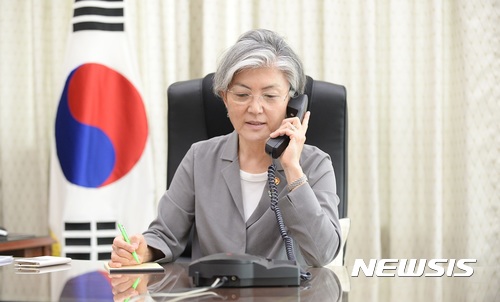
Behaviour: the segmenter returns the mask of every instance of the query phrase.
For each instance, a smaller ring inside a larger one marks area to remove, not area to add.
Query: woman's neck
[[[261,143],[246,143],[240,140],[239,143],[238,155],[239,159],[240,167],[243,171],[250,173],[261,173],[266,172],[272,161],[271,157],[265,152],[265,142]]]

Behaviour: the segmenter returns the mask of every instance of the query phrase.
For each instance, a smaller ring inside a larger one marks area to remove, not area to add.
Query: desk
[[[52,248],[51,245],[55,242],[50,236],[40,237],[29,235],[14,234],[10,235],[9,236],[0,238],[0,255],[11,255],[17,257],[30,257],[46,255],[51,255]]]
[[[210,290],[214,295],[181,300],[185,301],[288,301],[352,301],[368,301],[372,302],[395,301],[500,301],[499,282],[495,268],[487,268],[475,267],[475,274],[469,278],[453,278],[449,277],[429,278],[418,277],[414,278],[352,277],[345,276],[350,284],[350,293],[343,292],[339,280],[343,279],[330,268],[311,268],[312,279],[298,287],[256,288],[220,288]],[[172,263],[164,265],[165,273],[144,275],[109,275],[103,270],[104,261],[73,260],[67,270],[38,274],[17,274],[13,264],[0,266],[0,301],[123,301],[133,282],[138,278],[141,278],[137,291],[147,292],[154,297],[138,301],[169,301],[173,298],[157,298],[154,294],[178,292],[193,288],[186,270],[188,263]]]
[[[129,290],[132,283],[140,276],[141,280],[137,289],[143,292],[148,291],[156,301],[167,301],[172,298],[155,298],[155,294],[172,292],[193,289],[191,280],[187,273],[188,263],[174,263],[164,264],[165,273],[159,274],[127,275],[109,275],[104,269],[104,261],[73,260],[67,270],[38,274],[17,274],[13,263],[0,267],[0,301],[114,301],[122,301],[128,296],[114,296],[113,292],[117,293]],[[311,280],[299,287],[253,288],[219,288],[211,290],[212,296],[199,297],[197,301],[221,301],[226,300],[235,301],[239,300],[256,301],[340,301],[342,293],[337,276],[332,270],[325,268],[315,268],[310,270],[313,276]],[[181,301],[192,301],[187,298]],[[144,301],[152,301],[150,298]]]

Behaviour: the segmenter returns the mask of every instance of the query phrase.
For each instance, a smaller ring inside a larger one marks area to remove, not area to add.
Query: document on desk
[[[39,257],[25,258],[19,258],[14,260],[15,262],[16,267],[25,267],[23,268],[32,267],[44,267],[57,265],[66,264],[71,262],[71,258],[64,257],[50,256],[37,256]]]
[[[13,256],[0,256],[0,266],[7,265],[13,262],[14,259]]]
[[[56,265],[43,267],[17,266],[16,265],[15,270],[16,274],[40,274],[49,273],[68,270],[72,267],[70,264],[64,264],[60,265]]]
[[[106,270],[110,273],[120,273],[124,274],[129,273],[135,274],[148,273],[162,273],[164,272],[164,268],[159,264],[155,262],[149,262],[136,265],[127,266],[123,266],[118,268],[110,267],[107,261],[104,266]]]

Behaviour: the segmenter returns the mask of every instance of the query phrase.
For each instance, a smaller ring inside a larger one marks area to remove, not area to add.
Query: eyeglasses
[[[235,103],[243,105],[251,102],[255,96],[251,94],[251,93],[247,91],[237,90],[227,90],[227,92],[231,93],[232,97],[232,99]],[[263,100],[266,105],[272,105],[276,104],[281,101],[283,101],[287,98],[289,94],[288,93],[283,97],[275,93],[265,93],[257,96],[258,98]]]

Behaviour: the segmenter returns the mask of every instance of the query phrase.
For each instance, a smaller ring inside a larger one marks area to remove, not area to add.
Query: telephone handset
[[[286,118],[298,116],[301,122],[307,110],[308,104],[308,99],[307,95],[303,94],[296,97],[290,99],[287,108]],[[288,145],[290,140],[289,136],[285,135],[278,137],[274,138],[270,138],[267,142],[265,147],[266,153],[270,154],[273,158],[277,158],[281,155]]]

